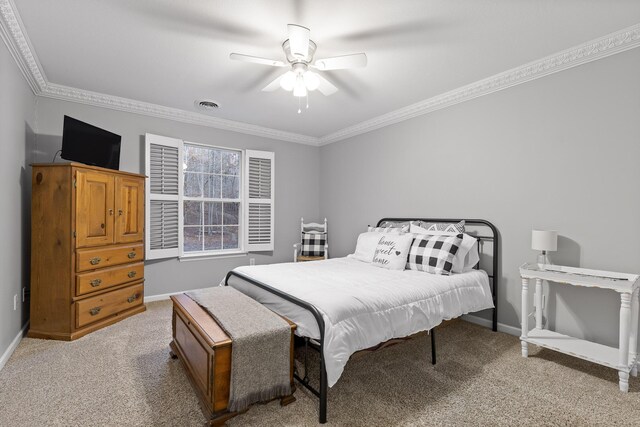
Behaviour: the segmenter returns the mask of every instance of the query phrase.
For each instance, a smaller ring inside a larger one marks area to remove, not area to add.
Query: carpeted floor
[[[389,425],[637,425],[640,421],[640,380],[632,377],[628,395],[618,392],[617,371],[531,346],[529,359],[521,358],[519,339],[462,321],[453,321],[438,331],[438,364],[434,367],[429,363],[430,345],[427,335],[372,353],[353,357],[339,382],[329,392],[328,425],[353,426]],[[24,339],[0,374],[0,426],[83,425],[119,426],[145,425],[198,426],[206,422],[180,362],[169,358],[168,345],[171,338],[171,307],[168,301],[148,303],[148,311],[71,343],[31,339]],[[299,386],[296,402],[282,409],[277,402],[256,406],[244,414],[228,422],[228,426],[317,426],[317,400]]]

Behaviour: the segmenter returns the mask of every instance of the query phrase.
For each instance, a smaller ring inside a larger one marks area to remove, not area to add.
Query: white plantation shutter
[[[245,155],[245,195],[246,205],[245,209],[246,243],[245,250],[250,251],[274,251],[274,152],[269,152],[246,150]]]
[[[182,245],[182,203],[181,199],[183,184],[182,167],[183,147],[183,140],[150,134],[145,134],[145,172],[148,177],[148,184],[146,188],[146,259],[153,259],[175,257],[180,256]]]

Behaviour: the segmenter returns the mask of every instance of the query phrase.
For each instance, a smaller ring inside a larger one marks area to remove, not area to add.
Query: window
[[[184,143],[183,153],[183,254],[191,253],[236,250],[240,250],[240,225],[242,216],[241,207],[241,151],[230,150]]]
[[[274,205],[273,201],[274,153],[257,151],[229,149],[185,142],[178,139],[148,134],[145,138],[145,163],[148,180],[146,187],[146,258],[151,259],[183,256],[211,255],[249,251],[266,251],[274,249],[273,228]]]

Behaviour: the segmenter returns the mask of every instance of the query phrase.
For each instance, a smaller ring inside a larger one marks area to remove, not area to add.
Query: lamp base
[[[543,265],[551,264],[551,262],[548,257],[546,251],[542,251],[538,256],[537,258],[537,262],[540,267]]]

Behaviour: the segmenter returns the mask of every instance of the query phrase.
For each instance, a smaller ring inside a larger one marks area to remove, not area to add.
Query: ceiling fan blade
[[[235,60],[271,66],[280,67],[287,65],[282,61],[275,60],[236,53],[230,53],[230,59]]]
[[[332,95],[334,93],[338,90],[336,86],[335,86],[320,74],[317,74],[319,81],[318,91],[320,91],[323,95],[328,96]]]
[[[360,53],[356,54],[353,54],[322,59],[317,60],[314,65],[318,70],[330,70],[345,69],[363,67],[367,65],[367,57],[365,53]]]
[[[310,30],[305,27],[293,24],[288,24],[288,35],[290,46],[291,53],[296,57],[301,59],[307,58],[309,49]]]
[[[267,92],[272,92],[280,88],[280,82],[286,73],[279,76],[274,80],[262,89],[262,91]]]

